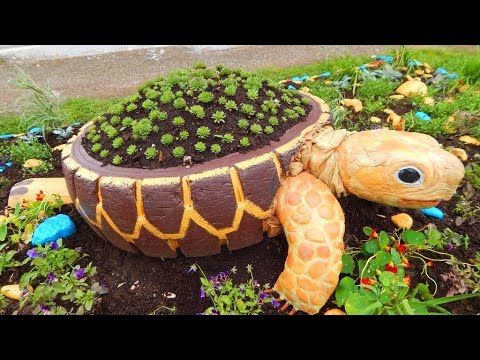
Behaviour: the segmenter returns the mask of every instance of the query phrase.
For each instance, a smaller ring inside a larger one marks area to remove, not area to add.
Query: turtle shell
[[[247,153],[235,153],[188,168],[178,167],[151,170],[118,167],[101,163],[88,155],[81,143],[88,125],[84,126],[76,138],[71,140],[62,153],[62,166],[68,189],[76,207],[82,216],[99,235],[121,249],[131,252],[140,252],[148,256],[167,258],[176,257],[179,251],[187,257],[205,256],[220,253],[223,244],[230,250],[236,250],[260,242],[263,238],[263,220],[271,215],[270,208],[281,180],[288,169],[291,159],[303,142],[303,135],[312,129],[318,120],[330,117],[328,106],[320,99],[304,93],[311,100],[312,109],[306,120],[287,130],[279,141]]]

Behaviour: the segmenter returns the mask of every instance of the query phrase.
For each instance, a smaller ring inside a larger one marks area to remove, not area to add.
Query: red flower
[[[427,266],[429,267],[433,267],[434,266],[434,262],[430,260],[430,261],[427,262]]]
[[[400,243],[399,244],[397,247],[397,249],[400,253],[404,253],[407,249],[407,245]]]
[[[40,191],[36,196],[36,200],[38,201],[42,201],[44,198],[44,194],[42,190],[40,190]]]
[[[366,278],[361,278],[361,283],[365,285],[373,285],[375,284],[375,280],[374,279]]]
[[[372,231],[369,236],[369,239],[374,238],[378,238],[377,228],[373,228]]]
[[[390,272],[396,274],[398,270],[397,268],[398,267],[389,264],[385,265],[385,270]]]

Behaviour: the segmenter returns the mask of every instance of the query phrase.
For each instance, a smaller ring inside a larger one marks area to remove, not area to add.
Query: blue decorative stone
[[[452,80],[455,79],[456,79],[460,76],[456,73],[449,73],[445,76],[448,78]]]
[[[320,73],[320,77],[325,78],[329,78],[331,76],[331,72],[327,71],[323,72],[321,75]]]
[[[0,173],[3,173],[5,169],[4,166],[0,166]]]
[[[15,135],[13,134],[3,134],[5,135],[0,135],[0,140],[7,140],[13,138],[14,138]]]
[[[435,73],[441,75],[447,75],[448,73],[448,71],[442,67],[440,67],[436,69]]]
[[[444,216],[444,213],[439,208],[435,207],[430,207],[432,208],[425,208],[420,210],[420,212],[426,216],[428,216],[437,219],[442,220]]]
[[[300,81],[301,81],[303,82],[308,80],[309,78],[309,76],[305,74],[301,77],[300,76]]]
[[[380,60],[390,64],[392,64],[394,60],[393,56],[385,55],[376,55],[372,58],[374,58],[374,60]]]
[[[415,113],[415,116],[421,120],[424,121],[430,121],[431,119],[431,117],[427,114],[424,112],[419,111]]]
[[[41,223],[36,229],[33,234],[31,243],[36,246],[39,245],[44,245],[55,241],[61,238],[65,238],[74,235],[76,231],[75,225],[69,216],[64,214],[60,214],[55,216],[48,218]]]
[[[288,88],[290,90],[296,90],[296,89],[293,85],[289,85]]]
[[[3,165],[7,167],[12,167],[13,165],[13,163],[12,162],[8,162]]]
[[[358,67],[360,70],[368,70],[368,64],[364,64]]]
[[[422,63],[416,60],[410,60],[407,65],[409,67],[419,66],[423,64]]]
[[[37,135],[41,134],[42,133],[42,129],[39,127],[35,127],[28,130],[28,134]]]
[[[298,76],[295,76],[291,78],[291,81],[302,81],[302,78]]]

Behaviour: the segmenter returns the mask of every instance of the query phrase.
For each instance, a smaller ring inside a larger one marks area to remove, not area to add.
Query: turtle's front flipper
[[[310,314],[318,313],[321,308],[327,301],[337,286],[342,265],[341,257],[344,246],[343,240],[344,232],[344,213],[335,197],[324,183],[307,172],[303,172],[293,177],[287,177],[277,193],[275,211],[283,227],[289,245],[288,256],[285,264],[285,268],[275,283],[274,290],[278,292],[282,300],[286,300],[297,310],[301,310]]]

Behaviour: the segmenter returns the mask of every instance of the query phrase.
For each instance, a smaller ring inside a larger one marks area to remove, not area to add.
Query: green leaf
[[[409,230],[405,230],[402,234],[402,238],[405,242],[405,243],[413,245],[418,247],[424,245],[425,237],[426,236],[422,233],[417,231]]]
[[[402,260],[400,255],[396,249],[392,248],[390,251],[391,257],[393,263],[398,266],[399,265],[402,263]]]
[[[2,242],[6,239],[7,233],[7,226],[6,222],[3,222],[0,226],[0,242]]]
[[[380,275],[379,277],[379,281],[383,284],[381,285],[387,286],[387,287],[391,285],[395,277],[395,275],[391,272],[387,271],[383,271]]]
[[[434,299],[433,295],[430,292],[427,284],[423,283],[419,283],[415,289],[414,292],[418,294],[418,298],[425,301],[426,299],[426,301]]]
[[[386,264],[390,263],[392,256],[388,252],[381,250],[376,253],[376,261],[378,266],[381,267],[385,266]]]
[[[370,227],[366,226],[362,228],[363,232],[366,236],[370,236],[373,231],[374,230]]]
[[[442,233],[439,231],[435,229],[430,229],[426,232],[427,238],[427,242],[430,246],[435,247],[437,247],[441,245],[442,241],[441,242],[442,237]]]
[[[220,298],[221,301],[225,304],[230,307],[231,305],[231,301],[230,297],[226,295],[222,295]]]
[[[389,243],[389,239],[388,235],[385,231],[381,231],[378,238],[379,244],[381,248],[385,248],[387,247]]]
[[[350,295],[358,290],[356,285],[355,284],[355,280],[350,277],[343,277],[340,281],[336,289],[335,294],[335,298],[338,306],[343,306]]]
[[[436,298],[434,299],[423,302],[423,305],[431,306],[435,306],[451,302],[463,300],[475,297],[480,297],[480,293],[476,293],[472,294],[464,294],[447,297]]]
[[[352,274],[355,268],[355,262],[352,256],[347,254],[343,254],[342,257],[342,270],[341,272],[345,274]]]
[[[371,315],[375,314],[375,310],[382,307],[382,303],[378,300],[372,301],[366,297],[359,293],[354,293],[350,295],[345,304],[345,310],[348,315]]]
[[[365,249],[368,253],[372,254],[376,253],[379,249],[379,246],[377,241],[375,240],[370,240],[365,243]]]

